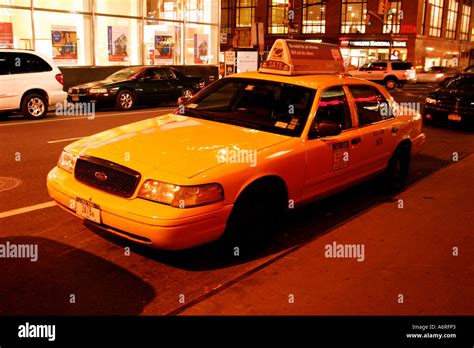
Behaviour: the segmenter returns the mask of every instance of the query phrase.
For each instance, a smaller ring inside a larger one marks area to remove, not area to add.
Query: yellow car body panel
[[[92,156],[116,163],[139,172],[142,177],[132,197],[124,198],[96,189],[76,180],[74,174],[57,167],[53,168],[47,179],[48,190],[52,198],[67,210],[75,214],[75,202],[78,197],[100,206],[101,222],[99,227],[139,243],[148,244],[161,249],[183,249],[210,242],[219,238],[223,233],[234,204],[242,191],[257,179],[270,176],[276,177],[284,181],[289,199],[297,205],[318,199],[383,171],[387,166],[390,157],[400,142],[406,140],[412,142],[412,154],[417,153],[426,138],[421,131],[421,115],[401,115],[363,127],[358,127],[357,110],[349,97],[354,128],[345,130],[339,135],[309,140],[308,133],[314,118],[322,90],[332,86],[366,85],[375,86],[390,103],[394,101],[382,87],[368,81],[334,75],[283,76],[253,72],[233,75],[227,78],[245,78],[281,82],[315,89],[316,93],[306,125],[300,137],[285,136],[243,127],[175,114],[165,115],[119,127],[76,141],[64,149],[76,156]],[[148,179],[185,186],[213,183],[219,183],[224,189],[224,200],[216,203],[183,209],[142,199],[137,197],[140,186]],[[345,169],[334,171],[334,162],[333,144],[348,141],[357,136],[364,140],[358,145],[351,145],[351,161]],[[256,151],[256,165],[252,166],[247,163],[220,163],[217,159],[222,148]],[[384,145],[376,148],[372,145],[374,134],[382,134]]]

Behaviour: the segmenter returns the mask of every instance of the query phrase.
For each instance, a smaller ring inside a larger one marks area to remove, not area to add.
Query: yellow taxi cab
[[[383,174],[388,186],[393,189],[402,189],[407,176],[411,159],[424,143],[421,115],[398,109],[392,97],[380,86],[372,82],[343,76],[342,58],[338,46],[292,40],[277,40],[260,71],[235,74],[217,81],[182,105],[173,113],[115,128],[77,141],[65,147],[56,166],[48,173],[47,184],[50,195],[61,207],[96,226],[133,241],[162,249],[175,250],[189,248],[223,238],[244,246],[265,239],[287,209],[313,201],[378,174]]]

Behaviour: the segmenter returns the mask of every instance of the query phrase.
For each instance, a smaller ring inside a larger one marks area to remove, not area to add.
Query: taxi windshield
[[[262,80],[241,78],[225,78],[214,83],[201,93],[192,98],[183,108],[178,108],[177,112],[192,117],[203,118],[218,122],[232,124],[248,128],[279,134],[297,137],[301,135],[307,120],[315,95],[316,90],[289,84]]]

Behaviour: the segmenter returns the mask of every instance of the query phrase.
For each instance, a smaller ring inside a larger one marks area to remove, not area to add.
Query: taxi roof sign
[[[333,44],[311,42],[300,40],[295,40],[277,39],[271,49],[268,57],[259,70],[258,72],[285,75],[331,74],[340,73],[344,71],[343,60],[339,47]]]

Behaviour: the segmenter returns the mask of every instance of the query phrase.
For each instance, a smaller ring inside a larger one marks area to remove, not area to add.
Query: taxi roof
[[[374,85],[371,82],[366,80],[357,78],[344,76],[336,74],[323,74],[301,75],[290,76],[258,72],[245,72],[241,73],[233,74],[226,78],[240,78],[257,79],[261,80],[279,82],[291,84],[313,89],[317,89],[321,87],[334,85],[353,84],[359,84]]]

